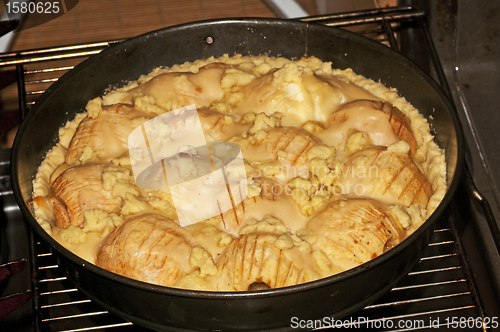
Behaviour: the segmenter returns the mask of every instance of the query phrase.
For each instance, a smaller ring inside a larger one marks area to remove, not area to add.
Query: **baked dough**
[[[112,272],[142,281],[173,287],[220,291],[238,291],[283,287],[327,277],[367,262],[396,245],[419,227],[438,205],[446,190],[446,168],[443,151],[434,142],[428,123],[410,103],[389,88],[347,70],[336,69],[314,57],[292,60],[271,57],[223,56],[158,69],[122,87],[89,101],[86,110],[61,128],[59,143],[48,152],[34,180],[34,209],[38,221],[56,240],[78,255]],[[188,211],[197,216],[201,208],[207,217],[184,224],[181,217]],[[158,152],[175,143],[179,146],[175,153],[159,157]],[[216,185],[216,172],[223,174],[221,185]],[[134,135],[147,137],[146,141],[132,141]],[[193,193],[179,201],[179,193]],[[142,172],[139,176],[135,171],[139,165]],[[190,145],[196,135],[196,146]]]

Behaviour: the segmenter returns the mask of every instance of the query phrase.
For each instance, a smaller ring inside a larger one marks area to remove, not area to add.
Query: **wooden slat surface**
[[[74,8],[65,14],[53,20],[38,26],[19,32],[11,50],[20,50],[42,48],[46,47],[132,37],[146,32],[173,25],[200,20],[227,17],[275,17],[274,13],[260,0],[217,0],[213,1],[191,0],[144,0],[140,1],[120,0],[80,0]],[[26,23],[31,19],[28,15]]]

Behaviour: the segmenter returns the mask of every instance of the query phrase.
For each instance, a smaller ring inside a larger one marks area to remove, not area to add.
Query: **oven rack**
[[[439,220],[430,242],[421,260],[408,275],[404,277],[392,291],[376,302],[351,317],[342,320],[349,322],[342,326],[347,329],[357,322],[366,322],[359,326],[375,331],[445,330],[454,318],[471,318],[469,331],[489,331],[488,326],[480,323],[488,318],[477,291],[473,274],[468,265],[455,224],[457,215],[450,210],[456,211],[461,208],[452,202],[449,213]],[[52,252],[49,246],[28,230],[32,265],[31,288],[34,293],[32,313],[33,317],[33,331],[55,331],[64,332],[91,331],[147,331],[104,310],[87,298],[66,278],[57,264],[56,254]],[[415,32],[426,45],[429,62],[418,64],[438,81],[450,97],[449,90],[426,26],[424,12],[411,7],[393,7],[323,16],[309,17],[301,20],[350,29],[381,42],[399,51],[405,46],[401,44],[402,32],[410,30],[410,38]],[[17,52],[0,55],[0,70],[14,72],[17,76],[17,83],[20,114],[21,119],[44,91],[63,74],[85,59],[120,41],[108,41]],[[12,196],[12,190],[6,184],[2,189],[0,197]],[[1,180],[7,177],[8,172],[0,175]],[[405,54],[413,60],[411,54]]]
[[[438,326],[444,329],[447,323],[451,323],[452,317],[471,317],[475,321],[468,323],[474,327],[482,322],[481,309],[470,284],[470,272],[462,264],[456,242],[445,218],[443,218],[436,227],[428,247],[425,251],[421,260],[416,266],[389,294],[351,317],[341,319],[349,322],[338,325],[348,329],[358,322],[360,327],[376,331],[401,331],[424,330]],[[39,330],[65,332],[90,331],[97,329],[114,329],[111,331],[147,331],[117,317],[102,309],[84,296],[58,268],[56,258],[47,244],[40,240],[35,240],[35,250],[38,269],[39,323]],[[481,328],[473,328],[468,331],[487,331]]]

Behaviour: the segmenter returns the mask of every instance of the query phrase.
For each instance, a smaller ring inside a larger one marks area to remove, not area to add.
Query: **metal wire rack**
[[[470,331],[487,331],[475,325],[482,323],[481,309],[478,305],[468,279],[470,271],[466,271],[460,259],[455,240],[446,219],[442,219],[434,232],[429,245],[417,266],[388,294],[378,301],[353,316],[338,321],[333,318],[323,323],[302,321],[290,322],[298,326],[315,328],[319,330],[331,326],[346,328],[357,326],[375,331],[406,331],[445,328],[452,323],[452,317],[473,317],[474,321],[469,322]],[[56,260],[47,244],[37,240],[34,247],[38,270],[39,326],[39,331],[57,331],[62,332],[91,331],[97,329],[111,329],[118,331],[146,331],[103,310],[88,299],[66,278],[58,268]]]
[[[440,219],[422,259],[408,275],[404,277],[390,293],[353,316],[337,321],[332,318],[328,322],[301,321],[297,327],[320,330],[329,326],[344,328],[360,327],[376,331],[390,331],[437,330],[449,327],[466,327],[470,331],[489,331],[485,321],[485,313],[475,289],[474,279],[463,253],[459,239],[453,227],[453,218],[450,214]],[[32,288],[34,292],[34,331],[57,331],[61,332],[94,331],[147,331],[104,310],[92,302],[67,279],[57,265],[57,261],[49,246],[35,235],[30,233],[32,272]],[[0,55],[0,70],[15,70],[18,77],[19,105],[22,118],[40,95],[63,74],[88,57],[120,41],[116,40],[12,53]],[[424,12],[408,7],[395,7],[317,17],[308,17],[301,20],[348,28],[380,41],[397,50],[401,49],[398,32],[406,28],[416,29],[428,37],[423,17]],[[439,60],[431,47],[427,53],[435,66],[429,73],[446,85],[439,66]],[[2,190],[2,196],[13,195],[7,185]],[[0,174],[2,180],[6,174]]]

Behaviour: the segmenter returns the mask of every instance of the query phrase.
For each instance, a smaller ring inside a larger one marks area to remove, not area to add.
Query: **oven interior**
[[[460,87],[448,67],[456,59],[441,50],[451,47],[445,39],[434,38],[444,19],[456,24],[457,13],[441,12],[422,1],[419,7],[410,5],[302,18],[302,20],[350,29],[386,44],[411,59],[439,83],[447,96],[456,103],[468,143],[468,167],[458,190],[446,213],[438,222],[430,242],[421,260],[409,274],[403,278],[393,290],[377,301],[350,317],[341,319],[343,328],[362,327],[375,331],[444,330],[451,321],[463,322],[469,331],[493,331],[492,324],[483,324],[500,315],[500,259],[497,246],[500,242],[498,231],[496,201],[494,194],[486,199],[476,187],[476,182],[488,182],[487,177],[491,169],[481,172],[482,163],[474,163],[476,156],[485,150],[475,143],[474,132]],[[105,311],[87,298],[62,273],[49,246],[35,235],[25,223],[13,196],[10,184],[10,149],[1,149],[0,157],[0,264],[25,259],[27,263],[24,269],[0,284],[0,297],[28,292],[30,299],[0,321],[0,329],[4,331],[147,331]],[[21,119],[49,85],[79,62],[120,40],[29,51],[21,51],[0,55],[0,70],[7,83],[17,84],[20,115]]]

